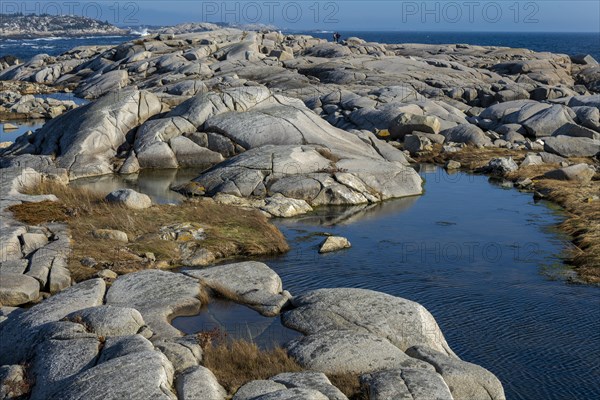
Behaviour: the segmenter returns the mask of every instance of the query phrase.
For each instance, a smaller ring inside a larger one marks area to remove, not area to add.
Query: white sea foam
[[[150,35],[147,28],[142,28],[144,29],[138,30],[140,31],[132,29],[129,33],[132,35],[137,35],[142,37]]]

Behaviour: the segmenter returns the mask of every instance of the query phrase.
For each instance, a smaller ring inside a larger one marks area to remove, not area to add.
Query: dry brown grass
[[[600,180],[593,181],[590,185],[582,185],[577,183],[544,179],[536,182],[536,189],[546,195],[548,199],[558,204],[564,208],[567,218],[559,227],[563,231],[572,237],[572,241],[575,246],[568,251],[569,263],[573,265],[580,278],[584,281],[590,283],[600,284],[600,200],[591,201],[592,196],[597,196],[600,192]]]
[[[264,380],[284,372],[298,372],[303,370],[293,359],[289,357],[284,349],[276,348],[269,350],[261,350],[256,344],[241,340],[227,342],[213,343],[204,348],[203,364],[214,373],[218,381],[228,392],[233,394],[244,384],[254,380]]]
[[[79,281],[91,278],[100,270],[108,268],[119,274],[123,274],[160,265],[178,266],[180,261],[179,246],[175,241],[167,241],[159,239],[158,232],[161,227],[177,223],[194,222],[202,224],[207,238],[200,244],[219,258],[239,256],[253,256],[282,253],[289,249],[282,233],[258,211],[250,211],[210,202],[185,202],[178,206],[157,205],[145,210],[133,210],[105,202],[102,197],[85,189],[68,187],[52,182],[46,182],[30,191],[31,194],[56,194],[60,202],[26,203],[9,208],[16,218],[30,225],[36,225],[51,222],[66,222],[71,229],[73,250],[68,264],[74,280]],[[113,229],[126,232],[131,243],[125,244],[110,240],[98,240],[90,234],[97,229]],[[94,267],[81,266],[80,260],[85,257],[95,258],[99,265]],[[153,252],[158,263],[151,262],[141,257],[146,252]]]
[[[199,341],[204,348],[203,364],[214,373],[218,381],[230,394],[234,394],[242,385],[254,380],[265,380],[284,372],[299,372],[303,370],[293,359],[288,356],[286,351],[279,347],[268,350],[260,349],[256,344],[243,340],[227,341],[221,333],[216,330],[199,334]],[[329,380],[351,400],[368,400],[368,396],[363,392],[359,376],[351,374],[330,375]]]
[[[473,170],[486,165],[492,158],[505,157],[511,157],[518,162],[524,159],[528,151],[516,150],[512,150],[501,148],[477,148],[472,146],[468,146],[457,152],[452,153],[446,152],[442,152],[442,145],[434,143],[432,152],[423,154],[418,157],[414,157],[417,162],[424,163],[434,163],[440,165],[444,165],[447,161],[452,160],[460,162],[463,168],[469,170]]]
[[[341,391],[351,400],[370,400],[367,392],[362,386],[360,382],[360,377],[356,375],[352,374],[340,374],[336,375],[329,375],[328,377],[333,385]]]

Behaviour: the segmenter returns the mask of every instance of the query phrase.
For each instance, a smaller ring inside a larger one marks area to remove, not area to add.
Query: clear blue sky
[[[386,31],[472,31],[581,32],[600,32],[600,0],[554,0],[520,1],[511,0],[481,1],[470,0],[446,1],[355,0],[329,1],[303,0],[289,1],[263,0],[249,1],[153,0],[131,1],[84,1],[60,0],[56,1],[2,0],[2,11],[46,12],[51,14],[72,12],[108,21],[117,25],[170,25],[185,22],[228,22],[273,24],[283,29],[302,30],[321,29],[325,30]]]

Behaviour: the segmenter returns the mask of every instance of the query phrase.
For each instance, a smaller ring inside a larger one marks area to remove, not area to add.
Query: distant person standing
[[[339,32],[335,32],[333,35],[333,40],[335,43],[339,43],[340,37],[341,39],[341,34]]]

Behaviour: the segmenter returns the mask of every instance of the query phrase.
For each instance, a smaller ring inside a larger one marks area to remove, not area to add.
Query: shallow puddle
[[[242,339],[255,343],[262,348],[271,348],[284,345],[288,341],[301,336],[301,334],[282,325],[279,317],[275,318],[265,317],[248,307],[232,302],[220,299],[216,299],[201,310],[200,315],[174,318],[171,323],[174,327],[187,334],[195,334],[205,332],[218,331],[226,334],[226,338],[231,340]]]
[[[13,121],[0,123],[0,142],[13,142],[20,136],[24,134],[28,131],[34,131],[40,128],[45,124],[45,120],[35,120]],[[17,126],[17,129],[7,129],[6,126],[7,123]]]

